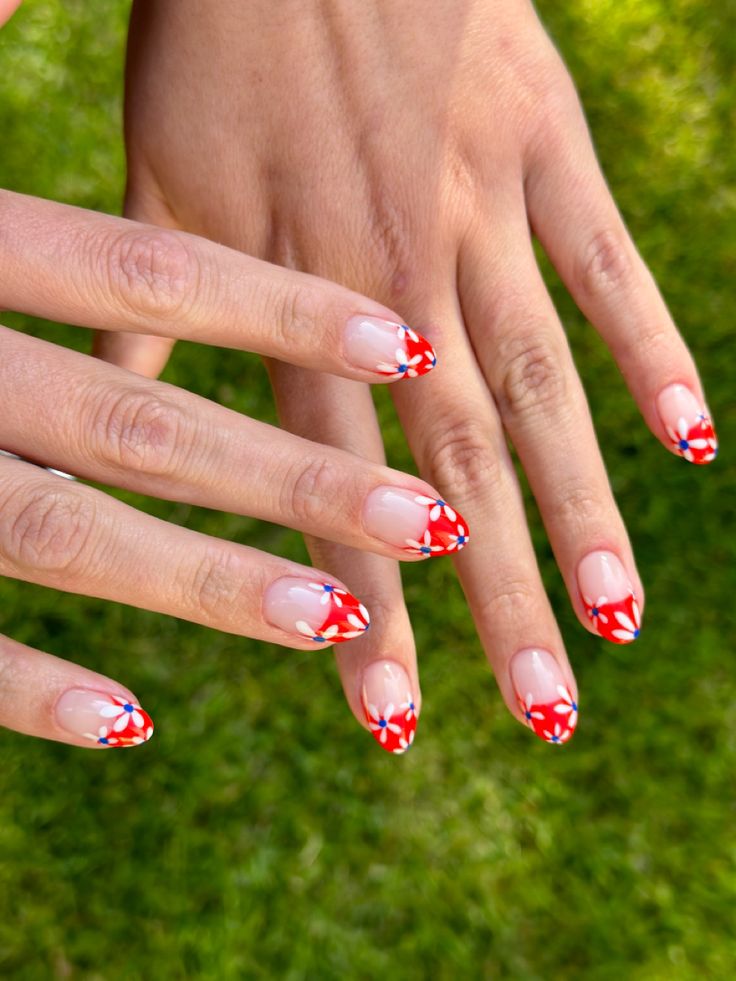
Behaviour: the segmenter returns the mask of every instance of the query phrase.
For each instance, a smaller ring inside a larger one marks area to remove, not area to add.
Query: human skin
[[[178,616],[212,627],[307,650],[361,636],[369,625],[369,612],[342,582],[325,573],[154,519],[86,485],[63,479],[65,473],[158,497],[259,517],[400,559],[420,558],[406,540],[427,534],[448,547],[435,546],[436,556],[451,550],[452,525],[431,513],[437,491],[424,481],[321,443],[316,444],[243,416],[180,389],[0,326],[0,379],[5,401],[0,420],[0,574]],[[338,285],[260,261],[198,237],[0,190],[0,307],[114,332],[135,329],[259,351],[304,364],[317,362],[352,377],[414,385],[436,360],[428,343],[415,336],[411,373],[389,375],[373,364],[376,349],[395,361],[396,338],[410,333],[387,308]],[[88,673],[0,638],[0,724],[25,732],[85,744],[89,730],[101,730],[120,688],[78,686]],[[124,744],[120,729],[103,733],[103,745],[133,745],[153,730],[149,718]],[[77,693],[61,715],[59,706],[72,688]],[[332,476],[329,488],[318,477],[327,471]]]
[[[188,229],[277,263],[328,277],[385,301],[430,338],[438,352],[439,368],[420,385],[393,389],[394,401],[420,472],[463,510],[474,531],[471,545],[455,561],[479,634],[509,709],[548,742],[569,739],[577,711],[575,683],[535,560],[507,439],[514,445],[532,488],[577,616],[590,631],[619,643],[635,639],[644,598],[626,531],[614,501],[568,343],[535,261],[531,234],[539,239],[580,308],[606,341],[651,431],[667,448],[693,462],[710,462],[717,448],[696,369],[648,270],[635,249],[599,169],[573,83],[528,0],[377,0],[373,2],[151,0],[133,5],[126,118],[129,167],[126,213],[161,225]],[[392,704],[405,688],[420,706],[414,644],[394,562],[310,538],[312,558],[350,581],[380,612],[369,636],[336,651],[346,696],[357,718],[366,726],[365,692]],[[383,452],[368,389],[360,384],[275,363],[270,368],[282,422],[291,431],[381,461]],[[116,335],[99,343],[100,355],[154,376],[165,362],[169,345]]]

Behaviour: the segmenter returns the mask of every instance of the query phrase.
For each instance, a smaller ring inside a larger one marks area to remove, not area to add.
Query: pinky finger
[[[147,742],[153,734],[153,721],[130,691],[111,679],[92,671],[0,636],[0,676],[3,680],[0,696],[0,726],[24,734],[87,748],[127,748]]]
[[[717,454],[717,441],[694,361],[667,308],[652,275],[635,247],[601,172],[581,111],[577,107],[552,141],[551,152],[534,154],[526,184],[527,204],[531,226],[577,304],[608,345],[650,429],[671,452],[694,464],[709,464]]]

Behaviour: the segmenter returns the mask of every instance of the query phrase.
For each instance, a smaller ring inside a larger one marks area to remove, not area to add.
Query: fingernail
[[[347,359],[357,367],[377,372],[381,375],[398,378],[407,377],[411,378],[426,374],[436,366],[436,355],[432,345],[422,336],[407,326],[374,317],[354,316],[347,323],[344,338],[344,348]]]
[[[56,718],[59,725],[69,733],[86,738],[101,746],[121,748],[142,744],[151,738],[154,728],[151,718],[138,704],[120,696],[83,689],[70,689],[62,695],[56,705]]]
[[[410,680],[404,668],[396,662],[384,660],[374,662],[365,669],[363,675],[362,702],[369,729],[381,747],[391,753],[402,754],[412,746],[417,724],[417,715]]]
[[[640,614],[633,587],[620,560],[613,552],[597,551],[589,554],[582,559],[578,567],[578,585],[590,622],[600,636],[615,643],[630,643],[640,635]]]
[[[670,441],[672,451],[692,463],[700,465],[710,463],[718,454],[718,441],[707,409],[688,388],[680,384],[673,384],[664,389],[657,398],[657,406],[659,414]]]
[[[368,629],[370,622],[368,611],[360,601],[345,589],[324,581],[312,581],[295,577],[282,577],[269,586],[264,597],[264,616],[269,623],[297,636],[319,643],[343,642],[358,637]]]
[[[387,543],[401,548],[410,553],[427,557],[441,555],[459,551],[467,544],[469,537],[467,525],[462,516],[443,500],[420,495],[415,492],[396,487],[382,486],[373,490],[366,499],[363,513],[365,530],[371,535]]]
[[[578,713],[577,703],[565,681],[561,668],[552,654],[545,650],[535,649],[526,649],[515,654],[510,663],[511,679],[524,720],[537,736],[549,743],[559,745],[563,744],[571,738],[577,725]]]

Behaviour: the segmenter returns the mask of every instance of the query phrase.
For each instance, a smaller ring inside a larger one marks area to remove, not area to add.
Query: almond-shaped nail
[[[404,668],[395,661],[381,660],[369,664],[363,672],[362,704],[369,729],[381,747],[388,752],[401,755],[412,746],[417,724],[417,714],[410,680]]]
[[[605,639],[620,644],[630,643],[639,636],[641,621],[639,608],[632,585],[621,561],[614,553],[607,551],[594,551],[584,557],[579,564],[577,575],[579,588],[589,621],[596,632]]]
[[[403,549],[409,553],[427,558],[460,551],[469,541],[469,530],[464,518],[444,500],[418,494],[413,491],[395,487],[382,486],[373,490],[366,498],[363,514],[364,528],[369,534],[386,543]]]
[[[154,728],[151,718],[140,705],[121,696],[84,689],[70,689],[62,694],[57,702],[55,711],[57,723],[70,734],[87,739],[102,747],[124,748],[142,744],[151,738]]]
[[[301,638],[305,638],[317,643],[329,643],[346,641],[361,636],[369,627],[370,619],[367,609],[358,599],[346,590],[334,584],[320,580],[311,581],[297,577],[283,577],[272,583],[266,591],[264,598],[264,616],[269,623]]]
[[[657,398],[657,409],[670,441],[672,451],[692,464],[702,465],[712,462],[717,456],[718,442],[710,415],[707,409],[685,385],[673,384],[664,389]]]
[[[569,741],[575,730],[578,719],[578,707],[576,699],[566,682],[560,666],[552,654],[544,649],[526,649],[515,654],[510,663],[510,675],[523,720],[538,737],[551,744],[560,745]]]
[[[382,376],[394,378],[413,378],[428,373],[436,366],[436,355],[433,347],[424,337],[406,325],[368,316],[353,316],[347,323],[344,338],[344,352],[346,357],[354,366],[376,372]]]

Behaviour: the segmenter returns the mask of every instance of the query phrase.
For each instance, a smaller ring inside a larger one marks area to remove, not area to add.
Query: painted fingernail
[[[632,585],[620,560],[613,552],[597,551],[588,554],[580,562],[577,575],[579,588],[589,620],[596,631],[603,639],[622,644],[633,642],[639,635],[641,622],[640,613]]]
[[[402,666],[392,661],[383,660],[370,663],[363,673],[362,703],[369,729],[381,747],[388,752],[400,755],[412,746],[417,724],[417,714],[409,677]]]
[[[138,704],[121,696],[82,689],[72,689],[65,692],[58,700],[55,711],[58,724],[69,733],[86,738],[99,745],[106,747],[123,748],[143,744],[151,738],[154,728],[151,718]]]
[[[354,316],[348,321],[344,338],[344,348],[347,359],[357,367],[373,371],[384,376],[398,378],[412,378],[426,374],[436,366],[436,355],[433,347],[424,337],[407,326],[378,318],[365,316]]]
[[[560,745],[570,740],[576,728],[578,717],[578,706],[575,698],[565,681],[561,668],[551,653],[541,649],[526,649],[515,654],[510,663],[510,676],[524,721],[536,735],[548,743]]]
[[[459,551],[469,542],[469,532],[464,517],[443,500],[426,496],[401,488],[382,486],[373,490],[366,499],[363,513],[365,530],[371,535],[391,545],[399,547],[412,554],[430,557]]]
[[[368,629],[370,622],[368,611],[358,599],[346,590],[331,583],[320,580],[311,581],[296,577],[283,577],[270,585],[264,596],[264,615],[269,623],[297,636],[319,643],[341,642],[359,637]]]
[[[687,387],[680,384],[673,384],[664,389],[657,398],[657,408],[671,444],[671,450],[691,463],[701,465],[709,463],[716,458],[718,451],[718,442],[708,410]]]

